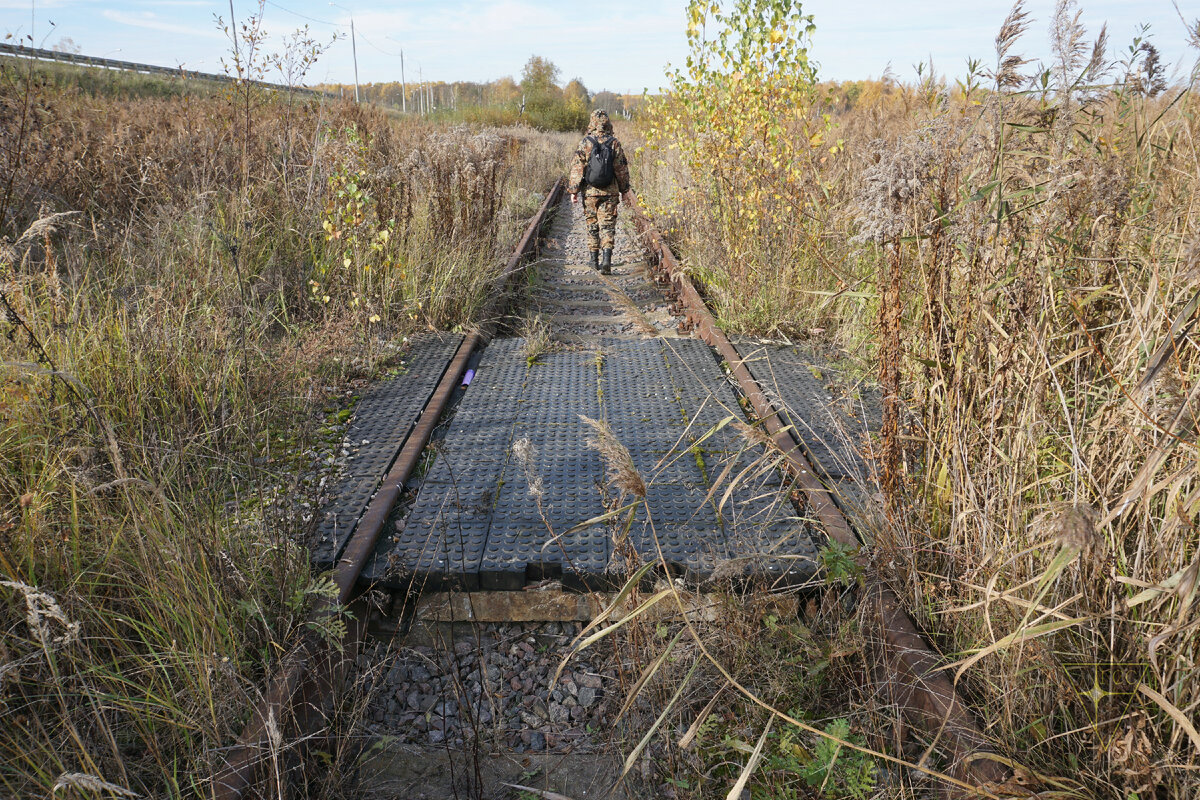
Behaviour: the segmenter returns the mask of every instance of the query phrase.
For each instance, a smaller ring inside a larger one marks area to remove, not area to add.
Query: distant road
[[[225,83],[238,83],[238,79],[228,75],[193,71],[178,67],[165,67],[77,54],[59,52],[4,43],[0,43],[0,53],[17,57],[74,64],[81,66],[88,66],[122,70],[150,74],[195,78]],[[319,96],[333,93],[302,87],[291,87],[262,81],[252,80],[247,82],[267,89]]]

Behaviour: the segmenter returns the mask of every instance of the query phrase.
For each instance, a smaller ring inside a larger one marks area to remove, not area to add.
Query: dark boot
[[[601,274],[607,275],[611,275],[612,258],[613,248],[605,248],[603,251],[603,258],[600,265]]]
[[[599,252],[595,250],[590,251],[589,261],[590,265],[594,268],[599,268]]]

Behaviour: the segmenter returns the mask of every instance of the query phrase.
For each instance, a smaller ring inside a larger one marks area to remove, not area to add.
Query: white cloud
[[[115,23],[193,37],[225,39],[221,32],[166,21],[152,12],[133,13],[106,9],[102,13],[103,17]]]

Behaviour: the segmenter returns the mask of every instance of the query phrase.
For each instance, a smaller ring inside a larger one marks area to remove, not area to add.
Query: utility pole
[[[357,105],[359,102],[359,80],[357,66],[355,29],[353,17],[351,17],[352,47],[352,54],[354,66],[355,84],[355,101]]]
[[[240,57],[238,49],[237,28],[233,0],[229,0],[230,11],[231,15],[230,20],[230,34],[233,44],[235,67],[239,73],[237,77],[241,78],[241,66]]]
[[[403,46],[402,46],[399,53],[401,61],[402,102],[402,112],[407,112],[407,91],[405,77],[405,62]],[[397,44],[402,43],[387,35],[387,39]]]
[[[352,52],[354,68],[355,84],[355,103],[359,104],[359,83],[357,65],[355,28],[353,16],[351,11],[343,6],[333,2],[329,2],[330,6],[345,10],[350,14],[350,21],[352,44]]]

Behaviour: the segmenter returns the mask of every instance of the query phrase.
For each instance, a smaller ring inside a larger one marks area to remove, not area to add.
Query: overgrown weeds
[[[824,559],[840,571],[804,594],[764,591],[763,583],[746,577],[769,572],[758,561],[772,557],[761,550],[717,567],[704,593],[688,589],[654,553],[656,508],[649,496],[661,465],[686,453],[670,453],[643,477],[630,454],[604,422],[582,418],[595,434],[589,445],[600,451],[613,497],[608,517],[616,551],[624,554],[628,579],[601,614],[582,631],[559,671],[568,667],[574,655],[600,645],[614,648],[631,669],[618,721],[627,746],[620,780],[645,795],[681,798],[740,797],[744,788],[753,796],[802,798],[875,796],[887,779],[892,796],[908,796],[928,782],[927,773],[895,769],[917,764],[917,754],[894,748],[895,714],[873,691],[868,642],[847,593],[862,570],[843,550],[833,550]],[[738,486],[745,490],[778,467],[777,451],[768,451],[738,473],[722,472],[712,493]],[[771,516],[790,515],[790,503],[779,498]],[[726,536],[754,538],[751,530],[734,525]],[[726,427],[724,423],[714,429],[689,436],[701,442]],[[642,541],[636,553],[628,544],[631,532]],[[748,434],[747,445],[757,450],[761,437]]]
[[[477,322],[534,193],[545,191],[557,173],[556,140],[526,131],[465,131],[394,121],[365,107],[290,102],[276,95],[108,98],[6,61],[0,68],[0,284],[5,302],[0,385],[0,704],[0,792],[16,797],[70,790],[174,797],[207,793],[198,782],[237,732],[279,657],[307,630],[306,610],[329,594],[329,582],[312,578],[303,544],[334,460],[337,433],[321,425],[321,407],[338,402],[346,382],[369,377],[396,352],[405,334],[426,327],[469,327]]]
[[[915,616],[957,660],[953,674],[1028,784],[1102,797],[1192,797],[1200,748],[1191,719],[1200,700],[1193,667],[1196,636],[1194,577],[1200,555],[1195,418],[1198,377],[1195,341],[1197,221],[1194,199],[1200,182],[1194,85],[1167,86],[1152,41],[1141,36],[1117,59],[1109,55],[1105,36],[1087,37],[1073,2],[1063,0],[1054,13],[1051,66],[1034,68],[1018,54],[1029,21],[1020,3],[1003,23],[990,71],[978,60],[956,85],[924,72],[914,87],[887,80],[825,89],[811,113],[832,112],[843,149],[809,160],[812,202],[791,226],[795,247],[777,251],[766,234],[755,239],[766,264],[761,285],[734,281],[720,220],[722,198],[659,153],[642,161],[646,184],[678,192],[688,212],[671,218],[677,243],[730,328],[831,339],[859,352],[878,369],[890,409],[881,466],[892,518],[875,533],[875,546]]]
[[[659,579],[648,592],[643,585],[655,562],[645,564],[615,596],[610,609],[582,633],[563,665],[569,665],[574,654],[606,642],[637,668],[631,671],[618,722],[628,741],[622,779],[646,795],[678,798],[739,797],[745,788],[754,797],[812,798],[875,797],[887,774],[889,742],[879,736],[895,722],[865,688],[870,682],[860,624],[843,602],[844,587],[835,583],[797,604],[797,596],[729,586],[708,594],[691,593],[676,582]],[[894,796],[912,796],[913,779],[896,773],[890,780]]]

